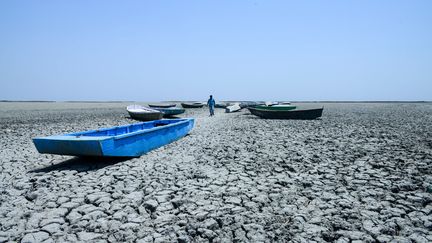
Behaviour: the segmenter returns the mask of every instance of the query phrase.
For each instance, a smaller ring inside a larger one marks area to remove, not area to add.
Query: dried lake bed
[[[189,109],[180,117],[195,117],[195,127],[188,136],[140,157],[127,160],[108,161],[64,156],[38,154],[30,138],[126,124],[137,122],[128,118],[124,103],[0,103],[0,242],[74,242],[78,241],[109,242],[269,242],[273,241],[316,242],[332,241],[345,242],[432,242],[432,103],[350,103],[300,104],[306,106],[325,106],[323,118],[310,121],[280,120],[266,120],[253,116],[246,110],[228,115],[218,108],[214,117],[209,117],[207,109]]]

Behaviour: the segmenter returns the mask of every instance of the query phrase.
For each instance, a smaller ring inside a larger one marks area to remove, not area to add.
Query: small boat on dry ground
[[[66,134],[62,135],[34,138],[33,142],[39,152],[46,154],[73,155],[76,156],[93,156],[116,157],[138,157],[151,150],[165,145],[181,138],[187,134],[194,127],[194,119],[172,119],[152,121],[95,130]]]
[[[149,107],[154,108],[167,108],[176,107],[176,104],[162,103],[155,104],[157,103],[153,104],[148,104]]]
[[[322,116],[323,108],[307,109],[303,109],[281,110],[272,110],[259,108],[255,107],[255,108],[250,107],[252,108],[248,108],[251,113],[262,118],[269,119],[305,119],[303,120],[315,119]]]
[[[242,109],[240,105],[240,103],[235,103],[235,104],[228,106],[225,108],[225,112],[228,113],[236,112],[241,110]]]
[[[162,119],[164,113],[160,111],[138,105],[131,105],[126,108],[131,118],[143,121],[147,121],[156,120]]]
[[[154,108],[152,109],[157,110],[162,112],[165,114],[162,116],[166,117],[170,117],[175,116],[181,114],[185,112],[185,109],[183,108],[173,107],[169,107],[171,108]]]
[[[204,105],[204,103],[200,102],[194,102],[190,103],[181,103],[181,106],[184,108],[202,108]]]

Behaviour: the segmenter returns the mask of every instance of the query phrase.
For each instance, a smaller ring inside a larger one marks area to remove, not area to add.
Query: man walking
[[[207,102],[208,108],[209,106],[210,116],[211,116],[215,115],[214,114],[215,101],[212,96],[211,94],[210,97]]]

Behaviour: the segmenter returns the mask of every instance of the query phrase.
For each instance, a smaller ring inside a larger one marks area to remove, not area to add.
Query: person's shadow
[[[76,157],[69,159],[59,163],[51,165],[41,168],[34,169],[29,171],[31,173],[41,173],[39,172],[47,173],[53,171],[57,171],[74,170],[78,172],[81,172],[97,170],[111,165],[131,159],[130,157]]]

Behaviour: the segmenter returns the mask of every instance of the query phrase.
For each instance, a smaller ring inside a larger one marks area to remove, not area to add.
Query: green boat
[[[260,106],[255,106],[254,108],[263,110],[280,111],[285,111],[292,110],[296,109],[296,106],[290,105],[275,105],[271,106],[259,105]]]
[[[310,120],[318,118],[322,116],[323,108],[305,109],[282,110],[272,110],[260,109],[249,107],[251,108],[248,108],[251,113],[252,114],[260,117],[266,119],[293,119]]]

